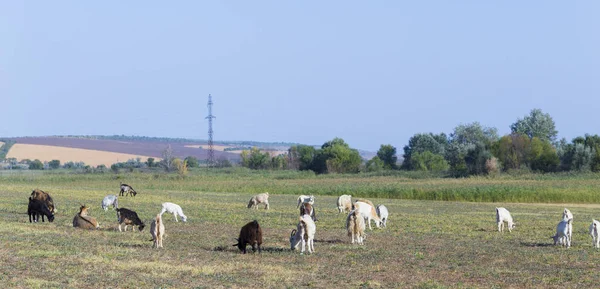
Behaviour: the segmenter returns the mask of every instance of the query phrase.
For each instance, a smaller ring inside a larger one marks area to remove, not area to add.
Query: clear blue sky
[[[381,144],[393,144],[400,151],[413,134],[423,132],[450,133],[457,124],[477,121],[486,126],[497,127],[501,134],[509,133],[509,125],[538,107],[554,118],[560,138],[600,133],[600,122],[596,119],[600,104],[600,1],[476,1],[54,1],[0,1],[0,136],[32,136],[78,134],[118,134],[207,139],[207,95],[214,95],[215,140],[285,141],[319,145],[335,137],[341,137],[353,147],[376,151]]]

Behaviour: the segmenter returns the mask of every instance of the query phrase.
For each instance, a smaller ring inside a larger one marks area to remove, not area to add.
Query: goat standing
[[[317,221],[315,209],[310,203],[303,203],[300,207],[300,216],[307,215],[309,215],[314,222],[316,222]]]
[[[261,245],[263,241],[262,236],[262,230],[257,220],[253,221],[248,223],[242,227],[240,231],[239,238],[235,239],[239,242],[233,245],[238,247],[242,252],[244,254],[246,254],[246,249],[247,245],[251,245],[254,253],[258,246],[258,252],[261,253]]]
[[[187,217],[184,215],[182,210],[180,206],[176,204],[170,202],[166,202],[162,204],[162,209],[160,213],[161,217],[163,213],[168,212],[173,214],[175,218],[175,221],[178,222],[177,215],[181,217],[183,222],[187,222]]]
[[[249,201],[247,208],[253,208],[258,209],[258,205],[262,203],[265,205],[265,209],[269,209],[269,201],[268,203],[269,193],[267,192],[265,193],[259,194],[252,197]]]
[[[297,249],[301,242],[302,245],[301,254],[303,254],[305,250],[306,245],[308,245],[308,252],[309,254],[314,252],[314,238],[316,230],[316,226],[309,214],[305,214],[299,218],[299,221],[297,225],[297,229],[292,230],[290,237],[290,244],[291,250]]]
[[[131,194],[131,196],[136,196],[137,194],[137,192],[130,186],[126,184],[121,183],[120,186],[120,191],[119,196],[127,196]]]
[[[45,203],[50,211],[54,214],[57,212],[56,207],[53,200],[49,194],[48,193],[38,189],[34,189],[36,190],[33,190],[30,196],[30,197],[34,199],[39,200]]]
[[[165,230],[164,225],[161,218],[161,214],[157,214],[156,218],[153,220],[151,224],[151,228],[150,232],[152,236],[152,240],[154,241],[153,247],[158,248],[163,248],[163,238],[165,234]]]
[[[346,222],[346,227],[349,237],[351,237],[351,243],[355,244],[355,240],[359,245],[363,245],[363,241],[365,234],[365,222],[363,218],[358,211],[354,210],[348,214]]]
[[[101,204],[102,209],[105,211],[107,211],[109,206],[113,206],[114,210],[118,208],[118,199],[116,195],[110,194],[112,195],[109,195],[105,196]]]
[[[342,195],[338,197],[337,202],[337,206],[339,213],[346,212],[346,211],[349,212],[352,210],[352,202],[351,200],[352,196],[350,195]]]
[[[29,216],[29,220],[31,224],[32,220],[32,215],[33,217],[33,222],[39,222],[39,218],[40,214],[42,218],[42,222],[44,222],[44,216],[48,217],[49,222],[53,222],[54,218],[54,215],[48,207],[46,203],[46,202],[35,199],[33,197],[29,197],[28,209],[27,212]]]
[[[506,209],[502,207],[496,207],[496,220],[499,232],[503,232],[504,226],[504,222],[507,222],[507,227],[509,231],[510,232],[511,232],[515,225],[513,221],[513,219],[509,211]]]
[[[116,209],[117,213],[117,217],[119,225],[118,227],[120,232],[121,231],[121,225],[125,223],[125,227],[124,229],[126,232],[128,224],[132,226],[132,230],[134,230],[133,227],[137,225],[140,232],[141,231],[142,231],[145,226],[145,225],[138,216],[136,212],[125,208],[118,208]]]

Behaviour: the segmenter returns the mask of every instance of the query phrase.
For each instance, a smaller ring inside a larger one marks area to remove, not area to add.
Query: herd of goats
[[[343,195],[338,197],[337,204],[339,212],[349,212],[346,221],[346,228],[352,243],[364,244],[366,223],[371,230],[371,220],[375,221],[377,227],[386,227],[389,212],[384,205],[375,206],[370,200],[358,199],[353,202],[351,195]],[[290,237],[290,248],[295,251],[301,245],[301,255],[308,246],[308,253],[314,252],[314,238],[316,230],[315,222],[317,221],[314,205],[315,196],[300,195],[298,199],[297,207],[300,211],[300,216],[296,229],[292,230]],[[44,217],[48,218],[49,222],[53,222],[56,211],[55,203],[49,194],[36,188],[30,195],[27,212],[29,216],[29,222],[38,222],[40,215],[44,223]],[[102,209],[106,211],[112,206],[116,210],[118,222],[118,229],[127,231],[127,226],[131,225],[133,230],[137,227],[141,232],[145,226],[135,211],[125,208],[119,208],[117,195],[107,195],[101,203]],[[187,219],[179,205],[168,202],[164,202],[160,213],[152,220],[150,231],[155,248],[162,248],[165,229],[161,216],[166,212],[172,213],[178,223],[178,215],[185,223]],[[237,239],[238,243],[233,245],[238,247],[242,253],[246,254],[246,248],[249,244],[254,252],[261,252],[262,239],[262,230],[258,222],[255,220],[243,226]],[[73,227],[87,229],[98,229],[99,225],[96,219],[88,214],[89,207],[81,205],[79,212],[73,217]],[[253,196],[250,200],[247,207],[256,209],[262,204],[265,209],[269,209],[269,193],[264,193]],[[138,193],[129,185],[121,183],[119,196],[134,196]],[[512,223],[509,223],[509,230],[512,229]]]
[[[371,221],[375,222],[377,227],[386,227],[389,212],[384,205],[375,206],[371,201],[364,199],[358,199],[353,202],[351,195],[342,195],[337,198],[338,213],[349,212],[346,219],[346,229],[352,243],[364,244],[366,223],[371,230]],[[314,238],[316,231],[316,215],[314,206],[315,196],[300,195],[298,199],[297,207],[300,211],[300,216],[296,229],[292,230],[290,237],[290,248],[295,251],[301,245],[301,254],[308,246],[308,253],[314,252]],[[44,217],[48,218],[49,222],[53,222],[56,211],[55,204],[49,194],[36,188],[29,197],[28,212],[30,222],[38,222],[40,215],[44,223]],[[125,208],[118,208],[118,197],[114,195],[108,195],[103,200],[101,206],[106,212],[111,205],[117,213],[119,231],[127,230],[127,226],[131,225],[133,230],[136,225],[141,232],[145,226],[135,211]],[[160,213],[152,220],[150,231],[155,248],[162,248],[165,229],[161,216],[166,212],[172,213],[178,223],[178,215],[185,223],[187,219],[179,205],[168,202],[164,202]],[[246,248],[249,244],[253,250],[261,252],[262,236],[262,230],[258,222],[255,220],[243,226],[237,239],[238,243],[233,245],[238,247],[242,253],[246,253]],[[556,233],[553,237],[555,245],[571,247],[573,215],[566,207],[563,212],[562,220],[557,224]],[[99,228],[97,220],[87,214],[89,207],[81,204],[80,211],[73,217],[73,227],[88,229],[95,229]],[[505,221],[509,232],[516,226],[509,211],[499,206],[496,210],[496,219],[499,232],[503,232]],[[269,193],[262,193],[251,197],[247,207],[256,209],[262,204],[265,209],[269,209]],[[593,220],[589,230],[595,248],[600,248],[600,221]],[[134,196],[138,193],[129,185],[121,183],[119,196]],[[123,230],[121,225],[125,225]]]

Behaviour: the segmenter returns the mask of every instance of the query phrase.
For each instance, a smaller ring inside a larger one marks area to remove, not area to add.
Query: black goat
[[[258,247],[258,252],[261,253],[261,245],[263,241],[262,236],[262,230],[258,223],[255,219],[254,221],[250,222],[242,227],[238,238],[236,239],[239,243],[232,245],[238,247],[242,252],[242,253],[246,254],[246,247],[249,243],[252,247],[253,252],[256,252],[256,247]]]
[[[52,198],[48,193],[38,189],[34,189],[31,194],[31,198],[39,200],[44,202],[52,213],[56,213],[56,208]]]
[[[119,231],[121,231],[121,225],[125,223],[125,227],[124,229],[126,232],[128,224],[129,225],[131,225],[133,231],[133,227],[137,225],[139,229],[139,231],[142,231],[145,226],[145,225],[138,216],[136,212],[125,208],[117,208],[116,211],[117,211],[117,215],[119,226]]]
[[[42,222],[44,222],[44,216],[48,217],[49,222],[53,222],[54,218],[53,214],[50,210],[45,202],[31,197],[29,199],[27,214],[28,212],[30,224],[32,221],[32,215],[33,217],[33,222],[38,222],[40,214],[42,217]]]

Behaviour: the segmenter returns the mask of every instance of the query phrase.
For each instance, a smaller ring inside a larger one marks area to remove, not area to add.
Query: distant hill
[[[117,157],[122,161],[126,161],[125,157],[161,158],[164,151],[169,144],[175,157],[182,158],[193,156],[200,160],[208,159],[207,141],[195,139],[137,136],[113,135],[109,136],[97,135],[70,135],[64,136],[21,137],[5,138],[0,139],[10,143],[15,142],[15,150],[19,151],[20,158],[38,159],[45,161],[59,158],[49,155],[51,150],[44,146],[80,149],[73,151],[73,155],[81,155],[87,153],[80,150],[85,150],[116,153],[111,155],[107,154],[97,155],[93,158],[95,162],[103,158],[110,158],[100,163],[114,163]],[[253,147],[257,147],[263,150],[271,151],[273,155],[285,153],[293,145],[298,145],[298,143],[245,141],[214,141],[215,158],[224,158],[234,162],[240,162],[240,151]],[[358,150],[362,157],[366,159],[372,158],[376,153]],[[61,149],[61,155],[70,154]],[[39,155],[46,150],[47,154]],[[6,157],[11,157],[9,152]],[[31,152],[30,157],[27,152]]]

